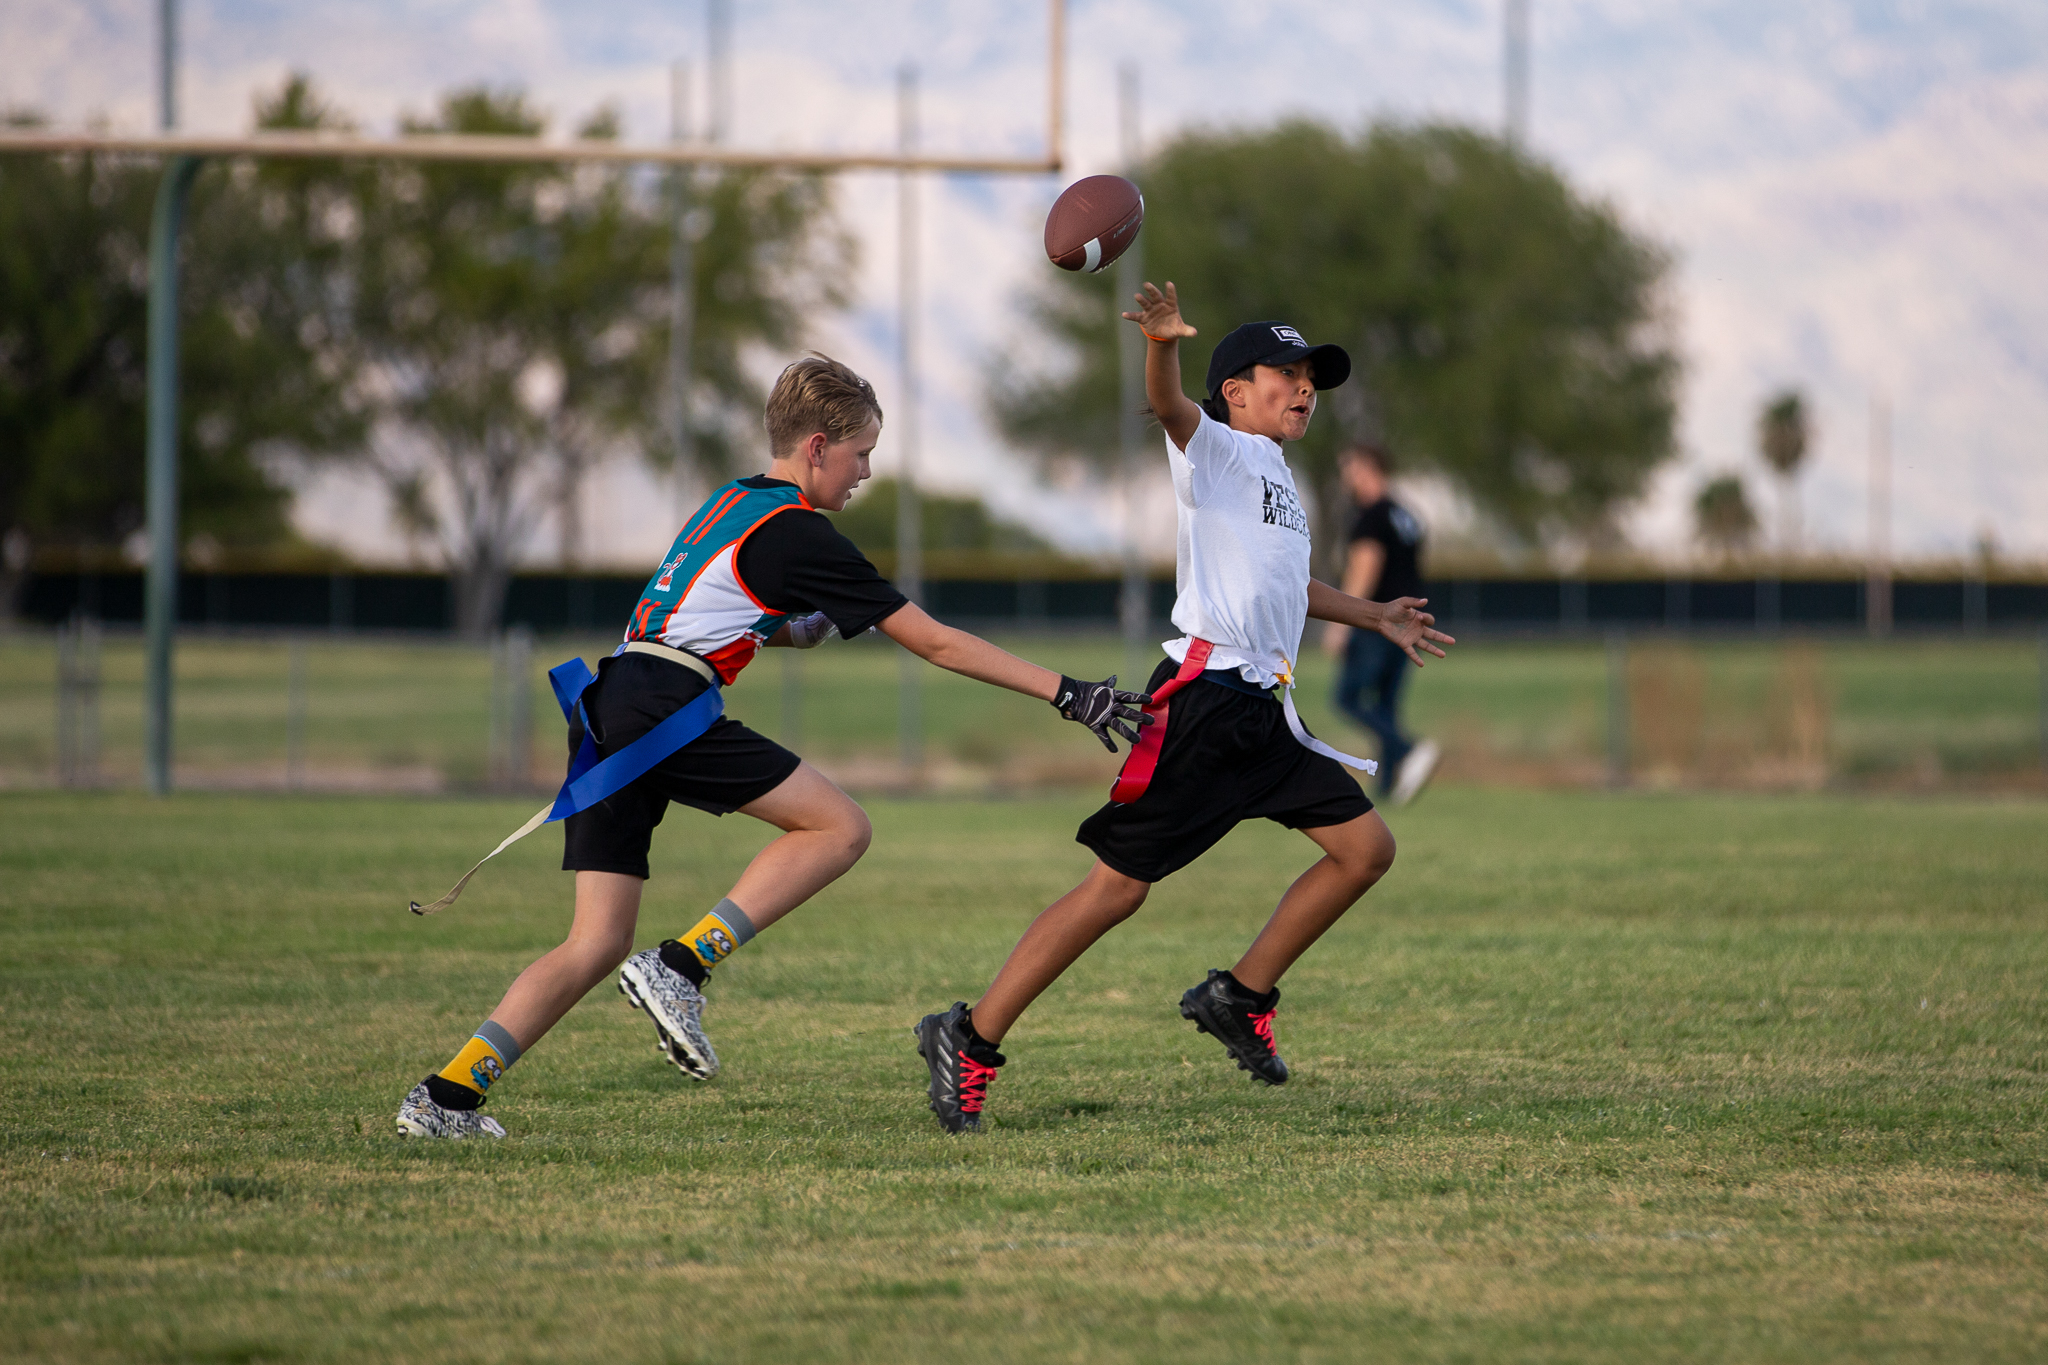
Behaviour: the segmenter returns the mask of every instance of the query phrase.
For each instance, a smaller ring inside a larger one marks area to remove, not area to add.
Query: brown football
[[[1044,243],[1048,259],[1063,270],[1088,272],[1099,271],[1114,262],[1135,240],[1143,222],[1143,198],[1136,184],[1116,175],[1096,175],[1079,180],[1065,190],[1054,203],[1046,221]]]

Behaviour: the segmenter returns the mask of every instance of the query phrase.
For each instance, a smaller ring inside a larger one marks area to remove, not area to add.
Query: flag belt
[[[1175,675],[1151,693],[1151,701],[1143,709],[1156,720],[1140,730],[1140,740],[1134,745],[1111,789],[1110,798],[1113,803],[1130,804],[1144,794],[1155,775],[1170,716],[1170,697],[1203,674],[1215,648],[1215,643],[1190,636],[1185,657]],[[1314,752],[1371,775],[1378,772],[1378,762],[1347,755],[1309,734],[1300,720],[1293,701],[1294,681],[1288,659],[1256,660],[1278,679],[1286,722],[1295,740]]]
[[[680,663],[706,676],[710,687],[632,743],[601,760],[584,712],[584,735],[558,795],[470,869],[445,896],[429,904],[409,902],[413,914],[431,914],[451,906],[483,864],[538,828],[599,803],[633,782],[656,764],[705,733],[723,714],[722,692],[717,674],[707,663],[693,655],[651,642],[637,641],[623,646],[620,652],[645,653]],[[583,694],[597,678],[579,656],[554,667],[548,675],[565,720],[574,720],[581,711]]]

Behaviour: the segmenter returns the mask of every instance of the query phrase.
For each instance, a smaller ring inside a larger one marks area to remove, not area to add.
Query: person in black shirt
[[[1402,732],[1397,709],[1410,664],[1404,653],[1375,632],[1357,631],[1333,622],[1326,629],[1324,649],[1345,661],[1334,699],[1338,708],[1381,740],[1380,790],[1392,805],[1414,799],[1433,773],[1441,753],[1434,740],[1414,741]],[[1377,601],[1423,596],[1420,560],[1425,533],[1414,515],[1389,496],[1390,455],[1378,445],[1360,444],[1339,455],[1339,474],[1359,508],[1351,530],[1342,584],[1343,592]]]

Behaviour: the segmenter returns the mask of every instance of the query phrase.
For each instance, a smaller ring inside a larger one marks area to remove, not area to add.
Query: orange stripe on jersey
[[[704,520],[730,497],[735,490],[729,488],[719,494],[718,499],[699,508],[677,533],[678,541],[682,541],[702,525]]]
[[[685,543],[694,544],[704,536],[737,502],[743,498],[748,490],[742,489],[735,489],[720,501],[709,517],[686,539]]]
[[[694,528],[688,529],[681,539],[680,544],[691,544],[701,537],[714,519],[744,495],[745,489],[732,488],[721,494],[716,501],[702,510]]]

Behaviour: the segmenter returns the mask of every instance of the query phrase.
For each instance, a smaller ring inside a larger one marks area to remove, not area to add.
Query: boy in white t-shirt
[[[1259,1081],[1280,1085],[1288,1076],[1272,1037],[1279,977],[1389,869],[1395,840],[1343,763],[1366,767],[1307,735],[1285,694],[1308,616],[1381,633],[1415,660],[1451,642],[1414,597],[1377,605],[1310,578],[1309,528],[1280,445],[1305,436],[1319,391],[1348,378],[1350,358],[1336,345],[1309,346],[1295,329],[1278,322],[1248,323],[1225,336],[1211,357],[1205,402],[1196,405],[1182,391],[1178,342],[1197,333],[1181,318],[1175,287],[1147,285],[1130,314],[1147,337],[1147,396],[1165,431],[1177,505],[1177,598],[1171,621],[1186,634],[1171,642],[1149,685],[1151,723],[1125,763],[1107,805],[1082,824],[1076,839],[1098,855],[1084,881],[1035,919],[979,1002],[926,1016],[914,1030],[930,1076],[930,1106],[948,1132],[978,1130],[988,1084],[1005,1059],[996,1047],[1025,1008],[1094,942],[1141,907],[1152,884],[1191,862],[1242,820],[1264,817],[1305,833],[1325,855],[1293,882],[1248,950],[1230,971],[1214,970],[1182,996],[1181,1012]]]

